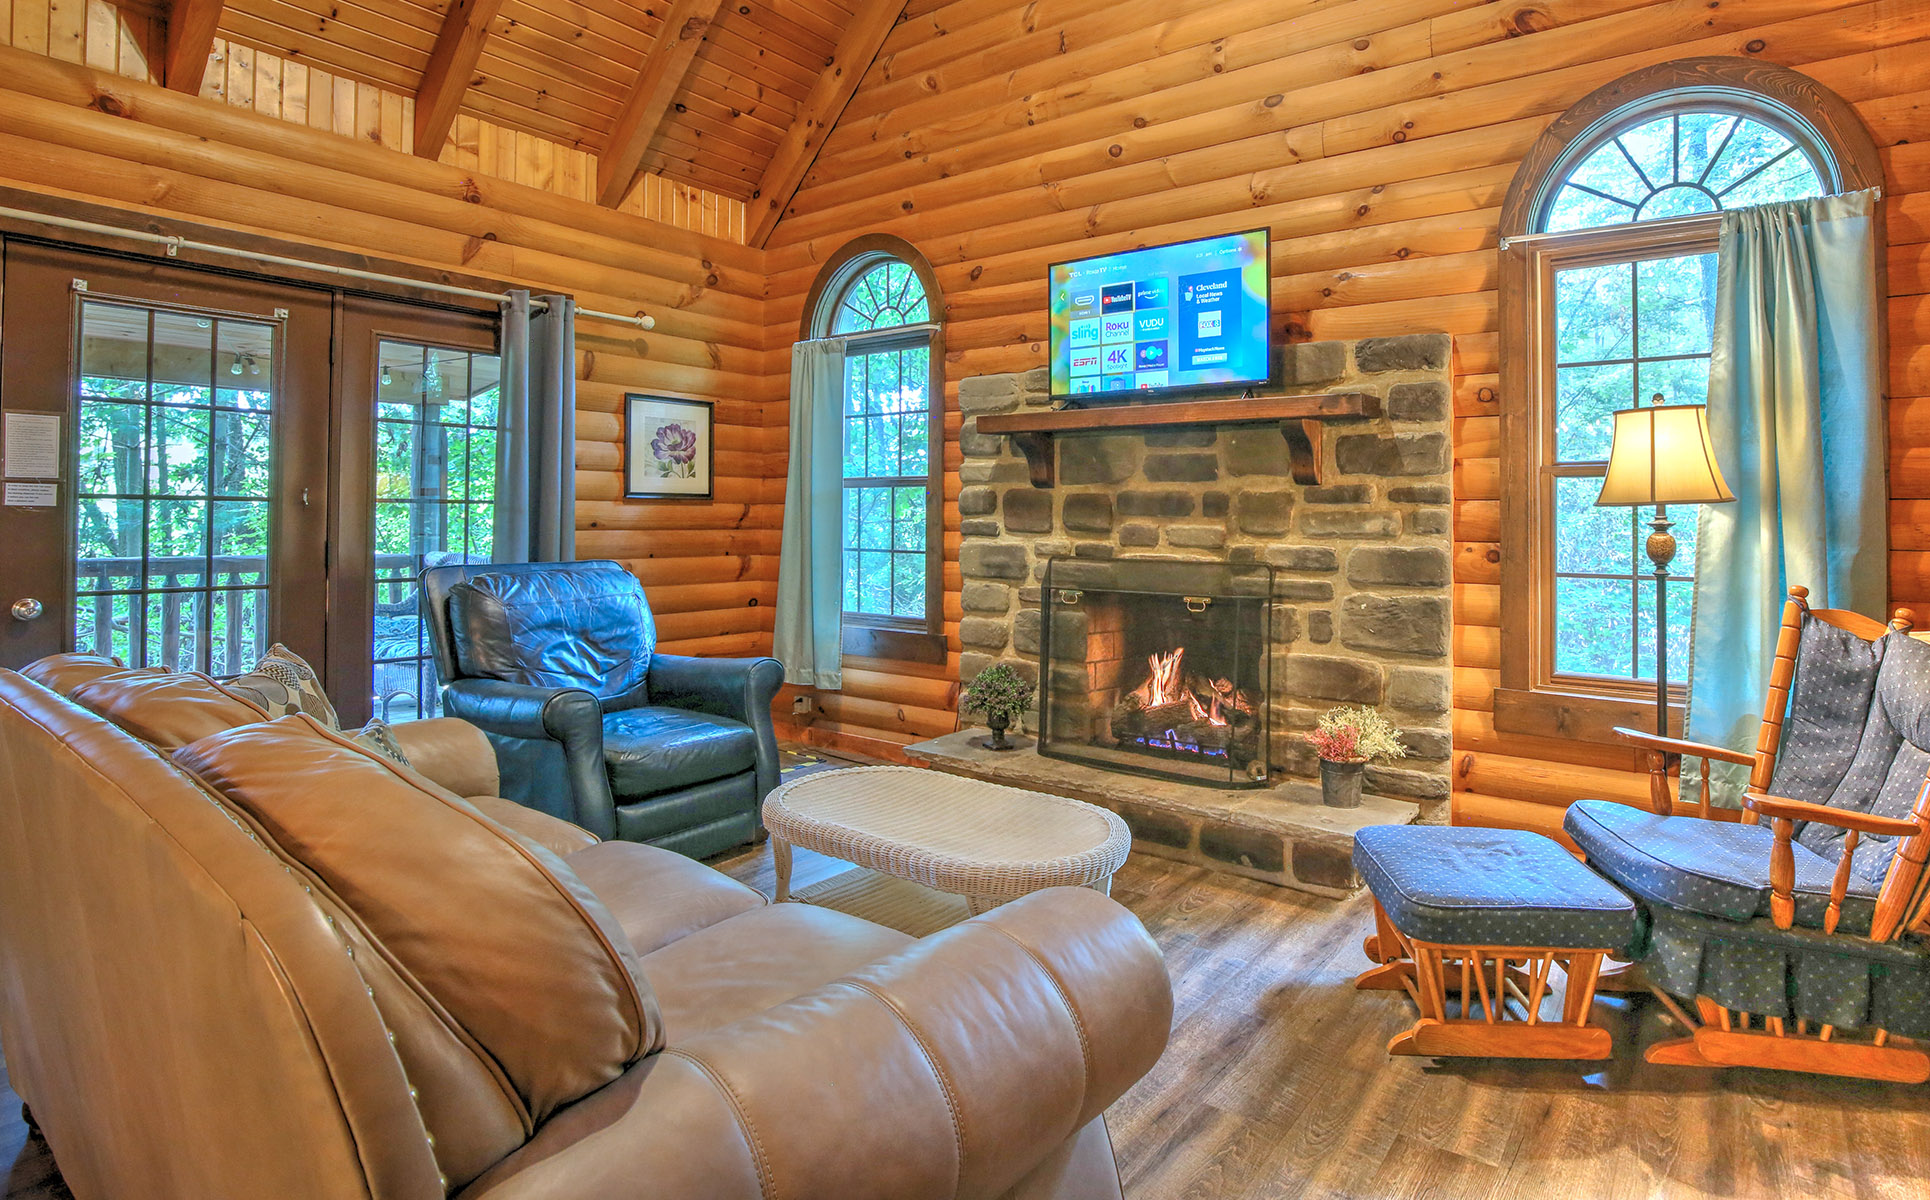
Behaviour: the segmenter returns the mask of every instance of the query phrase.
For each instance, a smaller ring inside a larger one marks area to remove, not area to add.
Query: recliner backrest
[[[457,677],[495,679],[535,686],[582,688],[607,701],[644,691],[656,641],[655,624],[642,588],[635,577],[614,562],[543,564],[541,569],[473,573],[448,589],[447,614]]]
[[[1930,645],[1898,632],[1878,640],[1880,660],[1853,758],[1825,802],[1836,809],[1900,818],[1909,818],[1930,767]],[[1851,869],[1872,883],[1882,880],[1897,849],[1895,839],[1874,835],[1860,838]],[[1839,858],[1844,830],[1811,822],[1796,835],[1801,844],[1831,860]],[[1803,751],[1786,735],[1782,754],[1786,758]],[[1809,797],[1779,792],[1796,800]]]
[[[1875,692],[1878,674],[1890,637],[1868,640],[1804,611],[1780,747],[1769,789],[1772,794],[1814,804],[1828,804],[1855,759]]]

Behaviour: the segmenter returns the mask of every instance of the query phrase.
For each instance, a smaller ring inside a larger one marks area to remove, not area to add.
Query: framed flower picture
[[[625,396],[625,498],[658,499],[712,499],[713,493],[714,442],[713,437],[714,404],[709,401],[631,394]]]

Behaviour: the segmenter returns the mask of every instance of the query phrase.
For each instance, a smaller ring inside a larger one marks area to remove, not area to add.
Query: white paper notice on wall
[[[54,483],[31,483],[5,482],[4,487],[4,506],[23,508],[56,508],[58,485]]]
[[[58,414],[18,412],[7,412],[4,416],[4,476],[15,479],[59,479],[61,472],[60,438],[61,418]]]

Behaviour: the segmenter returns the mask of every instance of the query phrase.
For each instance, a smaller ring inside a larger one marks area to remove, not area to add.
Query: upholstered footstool
[[[1390,1054],[1578,1059],[1604,1059],[1613,1050],[1610,1032],[1588,1020],[1603,957],[1627,948],[1637,933],[1637,909],[1628,896],[1591,871],[1551,838],[1526,831],[1424,826],[1373,826],[1356,834],[1353,861],[1373,894],[1376,931],[1363,946],[1375,966],[1356,978],[1357,988],[1407,991],[1421,1012],[1418,1022],[1389,1043]],[[1559,1020],[1544,1019],[1543,1002],[1554,994],[1556,966],[1565,979]],[[1456,992],[1460,1001],[1450,1016],[1447,992]]]

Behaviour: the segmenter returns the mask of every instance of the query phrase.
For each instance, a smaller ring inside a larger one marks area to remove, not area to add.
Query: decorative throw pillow
[[[275,643],[249,673],[224,682],[224,687],[261,707],[272,717],[300,714],[312,716],[333,730],[340,728],[338,716],[322,688],[317,673],[306,661],[280,643]]]
[[[402,767],[412,767],[410,760],[397,739],[389,723],[379,718],[372,718],[361,730],[352,736],[351,740],[358,745]]]

